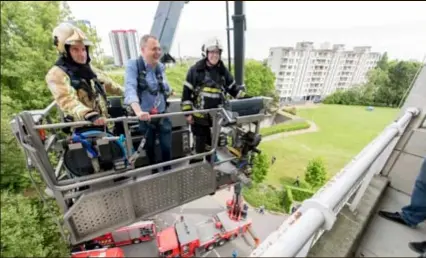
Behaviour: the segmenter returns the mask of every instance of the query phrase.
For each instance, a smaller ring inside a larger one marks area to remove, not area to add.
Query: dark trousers
[[[402,217],[406,223],[412,226],[416,226],[426,220],[426,158],[425,158],[420,169],[420,172],[417,177],[414,186],[412,193],[411,198],[410,204],[402,208]]]
[[[139,126],[141,133],[146,137],[146,142],[144,147],[147,154],[148,161],[150,166],[157,163],[155,151],[156,148],[155,143],[158,136],[162,158],[161,162],[171,161],[172,157],[171,151],[172,147],[172,126],[171,122],[169,118],[162,118],[160,119],[156,119],[149,122],[144,121],[140,121]],[[164,171],[171,169],[171,165],[163,167]],[[159,169],[154,169],[152,173],[157,173]]]
[[[211,150],[211,142],[212,140],[210,127],[208,126],[201,125],[194,123],[191,127],[192,132],[194,136],[195,144],[195,151],[197,154],[209,151]],[[193,163],[202,161],[202,158],[196,158],[198,159],[194,159],[189,163]],[[211,159],[211,155],[207,155],[206,158],[209,163]]]

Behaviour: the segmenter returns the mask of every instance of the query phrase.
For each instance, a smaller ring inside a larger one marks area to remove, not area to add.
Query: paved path
[[[264,142],[278,139],[283,137],[287,137],[289,136],[302,134],[306,133],[310,133],[319,131],[319,129],[317,125],[313,122],[308,120],[306,120],[310,125],[310,127],[309,128],[295,131],[286,132],[270,135],[263,138],[262,137],[262,142]]]

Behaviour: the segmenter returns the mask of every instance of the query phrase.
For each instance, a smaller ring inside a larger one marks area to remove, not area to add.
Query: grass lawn
[[[304,170],[310,159],[319,156],[323,158],[328,172],[328,176],[330,177],[337,173],[342,168],[390,123],[396,118],[398,110],[389,108],[376,108],[371,112],[366,111],[365,107],[359,106],[325,105],[319,107],[310,109],[297,109],[297,115],[315,122],[319,128],[318,132],[306,134],[296,135],[262,143],[259,148],[267,153],[270,158],[273,154],[277,158],[275,163],[270,169],[265,183],[277,186],[290,181],[298,175],[304,180]]]

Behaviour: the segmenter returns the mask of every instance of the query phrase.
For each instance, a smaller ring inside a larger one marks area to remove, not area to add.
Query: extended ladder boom
[[[176,30],[182,11],[184,4],[190,1],[160,1],[155,15],[153,24],[151,30],[151,34],[157,37],[160,43],[162,49],[162,53],[161,61],[164,63],[171,62],[175,62],[175,59],[169,54],[174,38]]]

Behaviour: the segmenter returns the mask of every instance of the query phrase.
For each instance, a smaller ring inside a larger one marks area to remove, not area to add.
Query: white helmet
[[[54,40],[54,44],[56,45],[58,51],[62,54],[66,53],[65,46],[66,45],[72,45],[76,43],[76,42],[80,42],[84,44],[85,46],[89,46],[92,45],[92,42],[88,40],[88,39],[84,33],[77,27],[69,23],[64,22],[55,27],[52,34]]]
[[[215,38],[208,39],[202,46],[201,50],[202,52],[202,56],[205,57],[207,56],[207,52],[210,51],[217,49],[221,52],[223,51],[223,47],[219,39],[215,37]]]

